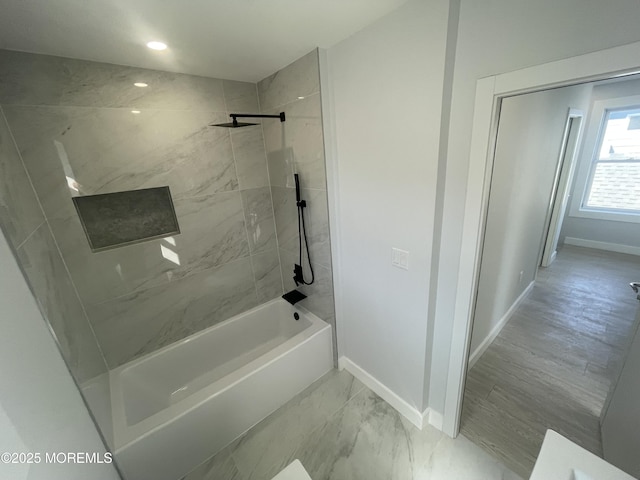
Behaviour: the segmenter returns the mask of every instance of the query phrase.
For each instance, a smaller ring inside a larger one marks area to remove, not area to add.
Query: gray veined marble
[[[331,259],[327,197],[326,190],[311,190],[302,188],[301,197],[308,203],[304,211],[305,219],[305,228],[313,265],[319,265],[331,269]],[[274,207],[279,244],[280,248],[294,252],[299,251],[297,213],[295,203],[295,190],[273,187]]]
[[[0,110],[0,225],[14,248],[18,247],[45,219],[12,138],[1,109]]]
[[[274,249],[256,254],[251,256],[251,258],[256,286],[256,290],[259,302],[262,303],[278,297],[283,294],[283,285],[280,265],[280,261],[277,249]]]
[[[95,253],[91,251],[74,210],[69,211],[69,216],[52,219],[52,228],[57,238],[81,297],[86,305],[92,305],[140,290],[177,281],[185,277],[207,269],[219,266],[249,254],[240,192],[236,191],[175,200],[175,208],[181,230],[181,234]]]
[[[279,246],[281,248],[285,245],[289,245],[293,242],[297,242],[298,234],[297,211],[295,190],[291,188],[287,188],[272,186],[271,191],[273,202],[273,206],[275,218],[275,222]]]
[[[223,80],[223,86],[226,109],[227,113],[259,113],[258,97],[256,84],[245,82],[227,80]]]
[[[252,480],[272,477],[293,460],[291,456],[307,435],[320,427],[347,402],[359,394],[365,386],[346,372],[333,371],[322,380],[317,382],[286,404],[286,408],[280,409],[247,433],[237,444],[231,454],[239,471],[245,475],[247,479]]]
[[[275,249],[277,246],[275,225],[271,193],[269,187],[265,187],[241,191],[243,203],[250,248],[252,254],[262,251]]]
[[[205,480],[222,479],[245,480],[269,480],[297,457],[314,480],[522,480],[516,475],[462,436],[452,440],[428,425],[421,432],[381,399],[346,372],[333,371],[326,375],[211,459],[194,469],[184,480]]]
[[[286,67],[258,82],[258,92],[260,104],[263,112],[289,103],[296,100],[300,97],[306,97],[320,91],[319,76],[318,51],[315,49]]]
[[[293,267],[294,263],[298,263],[298,253],[292,251],[279,249],[282,271],[282,275],[285,291],[289,291],[296,288],[308,296],[299,304],[327,322],[335,316],[334,306],[333,283],[331,270],[320,265],[313,265],[315,280],[312,285],[305,285],[297,287],[293,280]],[[306,259],[303,259],[305,279],[310,279],[310,272],[307,266]]]
[[[262,129],[259,125],[256,126],[230,130],[230,133],[233,146],[233,153],[236,165],[238,181],[240,189],[245,189],[269,186],[269,175],[267,169],[267,164]]]
[[[258,305],[250,259],[246,257],[219,267],[201,272],[171,283],[137,292],[90,307],[89,316],[108,363],[112,368],[169,344]]]
[[[104,193],[168,185],[176,198],[235,190],[238,186],[229,135],[226,129],[208,128],[208,124],[225,116],[220,113],[149,110],[136,115],[125,109],[102,109],[67,107],[6,107],[5,114],[38,194],[49,217],[67,206],[72,195]]]
[[[152,108],[179,110],[203,110],[225,112],[222,80],[196,76],[66,58],[4,50],[0,50],[0,63],[3,73],[0,79],[0,105],[39,105],[62,106]],[[135,86],[136,81],[146,83],[148,87],[140,88]]]
[[[285,107],[287,122],[267,122],[263,123],[264,136],[270,176],[272,185],[294,187],[292,176],[295,171],[300,174],[301,186],[307,188],[326,189],[326,175],[320,94],[315,94],[301,100],[297,100]],[[268,111],[264,113],[274,114],[278,110]]]
[[[219,266],[249,254],[241,197],[240,192],[234,191],[199,197],[188,198],[176,201],[176,211],[181,224],[182,234],[176,237],[177,251],[184,259],[185,263],[182,269],[185,274],[207,268]]]
[[[84,311],[48,228],[45,222],[18,250],[18,258],[36,298],[59,343],[62,354],[78,382],[82,383],[107,371],[106,367],[96,340],[90,327]]]

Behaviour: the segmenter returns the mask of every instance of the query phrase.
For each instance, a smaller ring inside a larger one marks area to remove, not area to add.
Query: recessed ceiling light
[[[299,96],[296,98],[301,99],[299,100],[306,98],[303,96]]]
[[[131,110],[131,113],[135,114],[139,114],[142,112],[139,110]]]
[[[133,84],[135,85],[133,86],[140,87],[148,87],[148,84],[143,82],[137,82]]]
[[[155,50],[164,50],[168,47],[165,43],[157,41],[151,41],[146,44],[148,48]]]

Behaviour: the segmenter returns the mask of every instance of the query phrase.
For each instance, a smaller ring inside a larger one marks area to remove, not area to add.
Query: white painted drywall
[[[443,222],[441,231],[435,234],[441,236],[437,289],[429,399],[429,408],[442,412],[444,408],[450,354],[462,231],[476,83],[480,78],[640,40],[640,31],[636,26],[640,13],[640,4],[634,0],[620,0],[614,5],[590,0],[586,3],[580,0],[541,0],[534,2],[515,2],[508,0],[493,0],[482,2],[471,0],[461,0],[456,56],[453,84],[447,168],[443,199]]]
[[[577,181],[579,171],[591,162],[594,150],[586,148],[587,143],[591,146],[592,142],[583,141],[579,153],[578,162],[571,188],[570,208],[567,210],[560,235],[560,241],[564,242],[565,236],[584,240],[636,247],[640,247],[640,223],[624,222],[574,216],[570,213],[578,208],[584,191],[584,182]],[[635,79],[595,86],[593,90],[587,122],[589,126],[586,133],[590,135],[597,135],[597,128],[591,128],[594,103],[599,101],[640,95],[640,80]],[[600,119],[595,119],[598,125]]]
[[[3,234],[0,232],[0,313],[0,363],[3,367],[0,371],[0,452],[40,453],[42,457],[39,464],[12,464],[0,463],[0,478],[16,480],[116,480],[120,478],[112,464],[50,464],[45,462],[45,453],[70,452],[105,453],[105,448],[50,333],[30,291],[16,263]]]
[[[571,107],[585,111],[588,107],[591,88],[587,84],[507,98],[502,104],[494,164],[476,307],[470,351],[474,352],[485,341],[508,310],[535,278],[538,267],[543,238],[546,233],[547,216],[568,113]]]
[[[424,1],[414,0],[358,33],[329,49],[327,53],[330,85],[335,127],[335,151],[339,182],[339,209],[338,228],[340,289],[336,291],[341,339],[341,353],[413,407],[422,412],[428,321],[427,316],[434,220],[435,198],[448,11],[448,2],[444,0]],[[410,251],[409,271],[391,267],[391,247]]]

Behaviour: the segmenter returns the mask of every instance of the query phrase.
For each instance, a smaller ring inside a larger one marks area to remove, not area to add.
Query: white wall
[[[606,220],[582,217],[572,215],[572,210],[578,210],[584,190],[584,182],[576,181],[582,167],[591,163],[593,150],[584,146],[590,142],[583,141],[578,160],[578,167],[575,172],[571,192],[571,208],[567,209],[561,232],[560,241],[564,242],[564,237],[570,237],[585,240],[625,246],[640,247],[640,223],[624,222],[612,220]],[[592,95],[589,113],[587,134],[596,135],[598,126],[591,128],[592,120],[598,125],[600,118],[592,119],[594,102],[606,100],[640,95],[640,80],[636,79],[594,86]]]
[[[105,454],[105,449],[60,354],[9,248],[5,237],[0,233],[0,304],[2,308],[0,315],[0,363],[2,367],[0,374],[0,452],[42,453],[43,461],[38,464],[10,464],[0,463],[0,478],[16,480],[86,480],[115,480],[120,478],[112,465],[48,464],[44,462],[45,452],[83,452]]]
[[[492,0],[481,2],[470,0],[461,0],[454,75],[446,178],[443,199],[443,223],[440,233],[442,245],[439,254],[439,270],[437,279],[437,301],[434,319],[433,349],[429,406],[438,411],[443,412],[447,379],[461,240],[476,82],[480,78],[640,40],[640,32],[637,28],[637,19],[640,15],[640,4],[634,0],[619,0],[613,5],[593,0],[541,0],[534,2],[514,2],[510,0]]]
[[[339,191],[339,216],[336,220],[340,236],[336,240],[339,251],[339,288],[337,296],[341,354],[347,357],[417,410],[422,411],[424,405],[423,388],[427,352],[428,308],[438,155],[448,13],[447,0],[424,1],[414,0],[365,29],[328,50],[329,81],[333,103]],[[391,247],[397,247],[410,252],[409,271],[391,267]]]
[[[567,116],[570,108],[587,111],[591,88],[587,84],[507,98],[502,103],[494,163],[478,292],[470,352],[474,352],[493,334],[501,319],[536,276],[552,190],[560,153]]]

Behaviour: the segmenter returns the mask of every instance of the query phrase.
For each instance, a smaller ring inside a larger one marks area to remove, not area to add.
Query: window
[[[626,107],[622,108],[605,110],[603,117],[598,141],[592,161],[586,193],[583,199],[582,209],[594,211],[640,215],[640,107]]]

